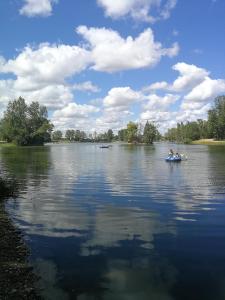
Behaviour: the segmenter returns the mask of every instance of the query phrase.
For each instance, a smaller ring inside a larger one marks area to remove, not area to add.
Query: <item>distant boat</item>
[[[101,145],[100,148],[109,148],[111,146],[107,145]]]

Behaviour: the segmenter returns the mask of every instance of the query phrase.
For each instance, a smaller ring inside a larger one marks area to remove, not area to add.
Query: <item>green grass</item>
[[[0,142],[0,147],[16,147],[16,145],[12,143]]]
[[[217,141],[212,139],[200,139],[202,140],[197,140],[192,142],[192,144],[201,145],[225,145],[225,140],[221,141]]]

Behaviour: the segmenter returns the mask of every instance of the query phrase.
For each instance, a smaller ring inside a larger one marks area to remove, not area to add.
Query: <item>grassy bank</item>
[[[12,143],[0,142],[0,148],[3,147],[16,147],[16,145]]]
[[[193,140],[192,144],[201,145],[225,145],[225,141],[224,140],[222,141],[217,141],[213,139],[202,139],[194,141]]]
[[[5,210],[5,204],[4,202],[7,197],[13,195],[14,192],[10,185],[2,179],[0,179],[0,288],[0,299],[41,299],[36,293],[34,286],[37,279],[33,273],[32,268],[28,261],[29,253],[28,249],[23,240],[21,232],[17,229],[16,229],[8,215]]]

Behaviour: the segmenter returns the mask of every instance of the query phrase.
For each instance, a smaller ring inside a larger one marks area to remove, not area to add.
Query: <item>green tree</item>
[[[75,140],[75,132],[72,128],[72,130],[67,129],[69,130],[66,130],[65,137],[67,140],[71,141]]]
[[[11,101],[9,103],[3,117],[1,121],[1,128],[2,136],[6,141],[15,143],[18,145],[43,145],[44,142],[50,141],[51,133],[53,129],[53,126],[47,118],[47,110],[45,106],[40,106],[38,102],[31,102],[30,106],[26,104],[23,98],[19,97],[17,100]]]
[[[209,131],[212,137],[219,140],[225,139],[225,96],[220,96],[215,99],[214,107],[210,110],[208,112],[208,117]]]
[[[153,123],[150,123],[147,121],[144,128],[143,139],[144,143],[148,144],[152,144],[157,138],[158,134],[158,131],[156,127]]]
[[[127,140],[129,143],[136,142],[137,140],[138,126],[137,124],[133,122],[129,122],[127,125]]]
[[[112,129],[109,129],[107,132],[106,136],[108,141],[111,142],[112,142],[112,141],[114,137],[114,135]]]
[[[62,138],[62,132],[59,130],[55,131],[52,133],[52,140],[57,141],[61,140]]]
[[[121,141],[127,141],[127,129],[122,129],[118,131],[118,139]]]

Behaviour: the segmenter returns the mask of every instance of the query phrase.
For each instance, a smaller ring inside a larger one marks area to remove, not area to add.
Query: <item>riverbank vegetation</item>
[[[107,142],[120,141],[130,143],[140,143],[151,144],[155,141],[160,140],[161,136],[157,128],[154,124],[147,121],[145,125],[140,124],[132,122],[129,122],[125,128],[118,131],[118,134],[114,134],[112,128],[103,133],[99,133],[95,132],[92,134],[90,133],[88,134],[83,131],[79,130],[70,129],[66,130],[64,138],[62,131],[58,130],[52,133],[52,141],[55,142]]]
[[[53,126],[48,119],[48,113],[46,107],[40,106],[38,102],[32,102],[29,106],[22,97],[17,98],[19,99],[9,102],[7,108],[1,121],[0,122],[0,139],[20,146],[33,145],[42,145],[46,142],[50,141],[51,133],[53,129]]]
[[[152,144],[154,141],[165,140],[172,142],[183,143],[189,144],[196,140],[201,144],[212,144],[213,139],[220,141],[225,140],[225,96],[220,96],[215,99],[214,106],[208,112],[208,116],[207,120],[197,119],[199,120],[177,123],[176,127],[168,129],[163,138],[160,134],[155,124],[147,121],[145,125],[140,123],[130,122],[116,134],[110,129],[102,133],[86,133],[85,131],[76,129],[67,129],[64,133],[59,130],[53,131],[53,126],[48,119],[48,115],[46,107],[40,106],[38,102],[33,102],[29,105],[26,104],[24,99],[21,97],[9,103],[0,124],[0,139],[7,142],[6,146],[13,145],[25,146],[30,145],[42,145],[46,142],[107,142],[120,141],[130,143],[137,143]],[[1,143],[1,146],[6,145]]]
[[[219,141],[225,140],[225,96],[219,96],[214,100],[214,105],[208,112],[208,116],[207,120],[197,119],[199,120],[191,122],[183,123],[178,123],[175,128],[171,128],[167,131],[165,135],[165,139],[172,142],[185,143],[192,143],[193,141],[197,141],[202,140],[202,142],[197,142],[200,143],[209,144],[209,139]]]
[[[209,139],[199,139],[201,140],[196,140],[192,142],[192,144],[201,145],[225,145],[225,140],[217,141],[219,140]]]
[[[151,144],[155,141],[156,141],[160,140],[161,136],[157,128],[154,124],[147,121],[145,125],[139,124],[132,122],[127,123],[127,127],[118,131],[118,140],[130,143],[140,143]]]

